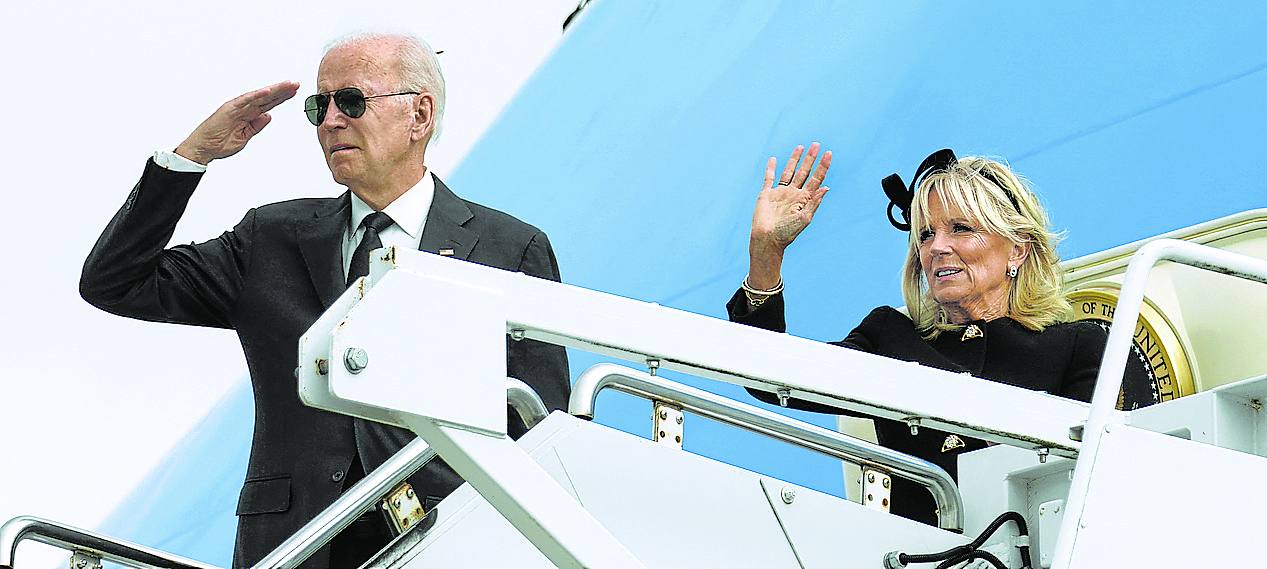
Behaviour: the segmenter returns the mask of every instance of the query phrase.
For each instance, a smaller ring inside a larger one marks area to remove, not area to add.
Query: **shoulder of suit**
[[[874,342],[885,343],[897,338],[908,339],[918,337],[913,323],[908,316],[897,309],[889,306],[881,306],[873,309],[857,326],[851,334],[860,333]]]
[[[1040,334],[1067,335],[1075,335],[1081,333],[1104,334],[1103,328],[1094,321],[1088,320],[1076,320],[1074,321],[1056,322],[1045,327],[1042,332],[1034,332]],[[1023,327],[1017,322],[1016,327]]]
[[[467,200],[462,199],[472,213],[472,219],[467,225],[475,224],[485,231],[495,231],[511,237],[526,240],[530,239],[543,231],[534,226],[502,211]]]
[[[1107,334],[1101,326],[1093,321],[1085,320],[1054,323],[1045,327],[1042,331],[1031,330],[1014,321],[1008,320],[1011,324],[1004,329],[991,329],[993,333],[1025,339],[1026,345],[1056,351],[1089,349],[1093,346],[1103,346],[1107,339]]]
[[[885,305],[874,308],[863,320],[862,324],[885,324],[892,325],[896,323],[904,324],[913,327],[913,323],[908,315],[893,307]]]
[[[311,216],[315,212],[338,207],[340,198],[336,197],[326,198],[298,198],[261,205],[255,208],[257,219],[286,219],[290,220],[306,218]]]
[[[1077,321],[1059,322],[1048,326],[1043,333],[1051,333],[1055,335],[1066,335],[1072,338],[1081,337],[1092,339],[1101,343],[1107,341],[1107,332],[1103,326],[1095,321],[1091,320],[1075,320]]]
[[[526,242],[542,232],[538,228],[502,211],[465,199],[437,176],[435,176],[436,192],[445,191],[465,205],[470,212],[472,217],[462,225],[485,235],[493,234],[509,239]]]

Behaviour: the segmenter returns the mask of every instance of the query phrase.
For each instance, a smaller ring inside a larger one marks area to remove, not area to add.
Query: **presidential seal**
[[[1129,410],[1177,398],[1196,392],[1190,362],[1175,327],[1154,304],[1145,298],[1135,330],[1132,357],[1138,360],[1146,371],[1146,379],[1137,378],[1128,370],[1118,402],[1118,409]],[[1088,320],[1096,322],[1107,331],[1112,323],[1120,289],[1111,285],[1098,285],[1068,292],[1067,297],[1072,306],[1075,320]]]

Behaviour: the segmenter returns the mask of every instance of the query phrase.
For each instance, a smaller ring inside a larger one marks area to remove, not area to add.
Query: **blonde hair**
[[[1006,315],[1031,330],[1040,331],[1051,324],[1068,320],[1071,308],[1062,291],[1063,275],[1055,248],[1061,236],[1050,230],[1047,214],[1027,183],[1001,163],[983,157],[963,157],[945,169],[933,172],[920,180],[911,205],[911,226],[908,251],[902,278],[902,293],[912,320],[922,336],[931,340],[944,331],[960,328],[949,322],[948,314],[932,297],[922,269],[919,250],[921,232],[929,227],[929,195],[935,192],[944,204],[954,205],[975,224],[1018,245],[1028,244],[1029,251],[1010,287]]]

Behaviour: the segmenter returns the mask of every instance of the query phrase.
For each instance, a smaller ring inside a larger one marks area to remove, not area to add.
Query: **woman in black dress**
[[[948,149],[931,154],[918,168],[909,190],[896,174],[882,183],[891,201],[889,216],[891,224],[909,233],[909,245],[901,279],[906,313],[887,306],[876,308],[837,345],[1084,401],[1090,398],[1108,334],[1097,323],[1068,321],[1072,311],[1062,293],[1062,276],[1055,248],[1057,236],[1050,230],[1046,214],[1031,189],[1004,164],[980,157],[958,158]],[[749,275],[728,304],[730,320],[779,332],[785,331],[781,268],[785,250],[808,225],[828,189],[821,185],[832,160],[830,150],[818,160],[819,144],[796,148],[776,181],[776,158],[770,158],[752,220]],[[913,436],[909,427],[898,421],[876,419],[877,437],[884,446],[929,460],[956,477],[958,454],[987,446],[981,441],[924,428]],[[891,513],[935,525],[936,515],[931,495],[915,484],[895,477],[891,500]],[[788,404],[799,409],[840,414],[839,409],[793,399]],[[771,403],[779,401],[773,394],[751,390],[754,396]]]

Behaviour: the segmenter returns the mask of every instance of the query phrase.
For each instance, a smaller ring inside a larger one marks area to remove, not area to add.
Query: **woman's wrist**
[[[751,288],[759,290],[772,290],[781,283],[781,268],[783,257],[783,250],[775,246],[768,246],[754,242],[750,246],[750,268],[746,282]]]
[[[771,278],[760,278],[750,273],[745,278],[743,282],[742,288],[746,291],[756,294],[762,294],[769,296],[781,291],[783,287],[782,279],[777,273]]]
[[[754,309],[759,307],[772,296],[781,292],[783,288],[783,284],[781,276],[781,268],[783,257],[783,248],[775,244],[754,238],[750,242],[750,269],[742,284],[742,288],[750,309]]]

